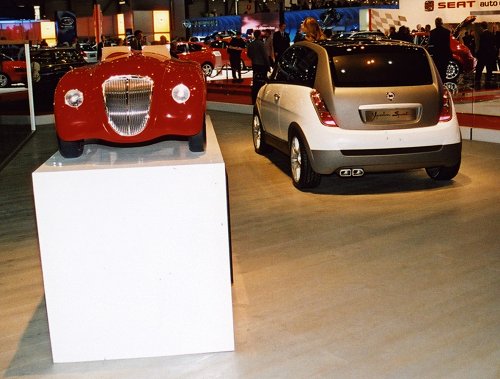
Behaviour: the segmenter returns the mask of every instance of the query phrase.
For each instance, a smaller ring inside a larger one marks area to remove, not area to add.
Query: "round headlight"
[[[77,108],[82,105],[84,99],[83,94],[82,92],[76,89],[73,89],[68,91],[65,95],[65,104],[71,107]]]
[[[180,104],[184,103],[188,100],[190,96],[190,92],[189,88],[185,85],[184,84],[180,84],[176,86],[175,86],[172,91],[172,96],[175,101]]]

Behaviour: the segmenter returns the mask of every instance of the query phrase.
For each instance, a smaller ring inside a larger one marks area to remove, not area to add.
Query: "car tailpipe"
[[[338,175],[342,177],[360,177],[364,175],[364,170],[361,168],[343,168],[338,171]]]

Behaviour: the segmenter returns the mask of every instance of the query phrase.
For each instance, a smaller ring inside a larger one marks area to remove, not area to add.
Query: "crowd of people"
[[[250,41],[249,47],[239,31],[229,42],[228,51],[233,80],[241,82],[241,53],[247,48],[249,57],[252,61],[255,88],[254,92],[258,91],[257,87],[263,83],[274,63],[291,44],[290,36],[286,29],[286,23],[281,23],[276,31],[271,29],[257,30],[249,37]],[[499,56],[500,40],[500,29],[498,24],[493,24],[489,27],[487,22],[479,22],[475,28],[469,28],[460,34],[460,41],[469,48],[471,52],[477,59],[477,65],[475,73],[475,88],[481,88],[483,70],[486,69],[485,86],[491,85],[493,78],[493,72],[500,68]],[[448,63],[452,56],[450,41],[450,30],[444,26],[442,18],[437,17],[433,29],[430,24],[424,26],[418,25],[412,30],[406,26],[402,25],[398,28],[391,26],[387,32],[387,38],[409,42],[427,46],[432,55],[441,77],[445,77]],[[293,43],[302,40],[314,42],[326,39],[327,35],[315,18],[307,17],[301,24]],[[165,36],[161,36],[159,41],[148,42],[146,37],[141,30],[135,30],[134,35],[124,40],[120,38],[113,41],[114,46],[128,44],[134,50],[140,50],[146,44],[169,44]],[[98,45],[98,54],[99,58],[103,46],[109,45],[104,36]],[[182,38],[175,39],[170,43],[175,47],[176,42]]]
[[[485,82],[485,87],[489,87],[493,86],[493,72],[500,69],[500,57],[499,53],[500,45],[500,29],[499,24],[495,24],[489,25],[486,21],[476,23],[475,26],[461,32],[459,36],[460,42],[467,46],[472,54],[476,57],[477,61],[474,78],[475,88],[477,89],[481,88],[483,70],[486,69]],[[431,25],[425,25],[425,28],[418,25],[416,29],[410,32],[409,28],[405,26],[400,26],[398,30],[392,25],[387,36],[391,39],[412,42],[421,45],[428,46],[440,74],[444,78],[446,74],[446,70],[448,63],[452,56],[450,41],[450,37],[451,31],[444,26],[442,18],[438,17],[435,21],[435,28],[431,30]]]
[[[495,86],[493,79],[494,72],[500,69],[500,24],[489,24],[485,21],[476,24],[473,29],[462,31],[459,37],[462,43],[468,47],[477,60],[477,64],[474,76],[474,84],[476,89],[480,89],[482,85],[483,70],[486,69],[484,84],[486,88]],[[451,41],[451,31],[445,27],[442,18],[436,17],[434,29],[428,24],[424,26],[418,25],[413,31],[403,25],[398,28],[391,26],[387,34],[388,39],[399,40],[426,46],[432,55],[438,71],[444,80],[449,62],[452,58]],[[265,64],[269,67],[273,66],[274,62],[290,44],[290,37],[286,30],[286,25],[282,22],[277,31],[268,30],[254,34],[254,39],[263,41],[258,42],[259,50],[264,50],[268,58]],[[304,40],[313,42],[326,39],[327,35],[321,28],[317,20],[312,17],[307,17],[302,23],[294,41]],[[261,83],[262,69],[258,73],[254,72],[254,81]],[[259,66],[262,61],[259,57]]]

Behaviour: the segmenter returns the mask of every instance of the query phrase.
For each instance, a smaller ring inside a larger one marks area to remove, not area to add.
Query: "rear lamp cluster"
[[[452,104],[451,95],[447,88],[443,87],[442,103],[441,108],[439,119],[440,122],[446,122],[451,120],[452,116]]]
[[[331,127],[336,127],[338,126],[335,120],[327,108],[321,96],[317,90],[313,89],[311,92],[311,99],[320,120],[323,125]]]

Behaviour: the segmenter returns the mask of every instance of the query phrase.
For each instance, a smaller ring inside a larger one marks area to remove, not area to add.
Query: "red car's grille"
[[[109,123],[114,130],[120,135],[125,136],[134,136],[140,133],[145,129],[149,114],[150,105],[153,86],[153,80],[148,77],[142,77],[130,75],[123,76],[112,76],[103,83],[103,92],[105,105]]]

